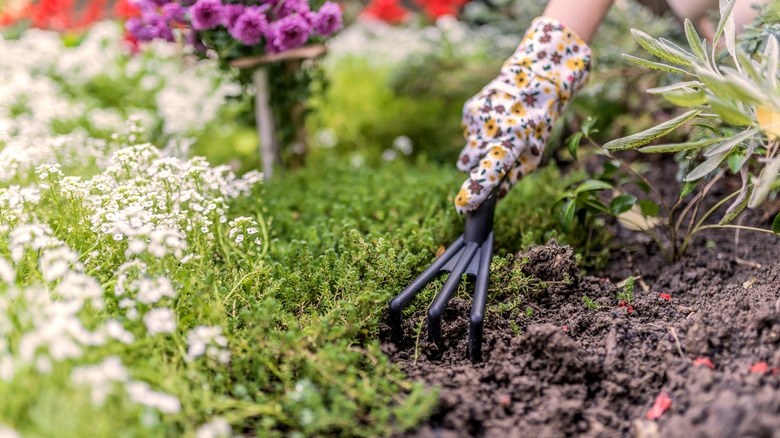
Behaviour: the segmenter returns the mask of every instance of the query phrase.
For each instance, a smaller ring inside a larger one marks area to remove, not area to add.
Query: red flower
[[[113,14],[118,18],[125,20],[135,17],[140,16],[140,10],[133,4],[128,0],[120,0],[113,6]]]
[[[362,16],[374,19],[378,19],[393,24],[402,22],[409,13],[409,10],[400,5],[398,0],[372,0],[361,13]]]
[[[696,359],[693,361],[694,366],[705,365],[714,370],[715,368],[711,361],[707,358],[704,358],[700,357]]]
[[[652,420],[658,419],[671,405],[671,399],[666,392],[661,392],[657,397],[652,408],[648,412],[646,416],[647,419]]]

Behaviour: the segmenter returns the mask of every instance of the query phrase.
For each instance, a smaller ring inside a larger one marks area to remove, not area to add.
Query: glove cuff
[[[559,96],[560,107],[558,113],[560,114],[571,97],[586,81],[591,65],[591,49],[583,40],[557,20],[546,17],[537,17],[532,23],[514,54],[504,64],[505,69],[513,70],[520,68],[529,70],[541,80],[548,81],[554,86]]]

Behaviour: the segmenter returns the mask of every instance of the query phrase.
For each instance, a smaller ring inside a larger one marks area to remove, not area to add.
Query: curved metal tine
[[[404,290],[391,300],[390,304],[389,315],[390,324],[396,334],[401,327],[403,308],[426,284],[439,274],[442,267],[461,250],[464,245],[464,239],[461,235],[446,251],[408,285]]]
[[[479,255],[480,259],[478,271],[476,279],[474,297],[470,316],[468,345],[468,355],[472,362],[476,363],[482,361],[481,352],[483,328],[490,273],[490,264],[492,259],[494,238],[493,232],[490,232],[486,241],[480,248]]]
[[[441,344],[441,318],[443,311],[451,297],[453,293],[457,288],[472,258],[477,252],[479,248],[479,244],[472,242],[467,244],[458,262],[450,274],[442,288],[435,298],[428,310],[428,317],[429,339],[434,342]]]

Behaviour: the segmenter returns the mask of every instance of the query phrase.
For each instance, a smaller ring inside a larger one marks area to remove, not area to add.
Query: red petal
[[[707,358],[703,358],[699,357],[700,358],[695,359],[693,363],[695,367],[696,366],[701,365],[705,365],[714,370],[715,368],[711,361]]]
[[[661,392],[657,397],[652,408],[647,412],[646,418],[652,420],[658,419],[671,405],[671,399],[666,392]]]
[[[768,366],[766,362],[759,362],[750,367],[750,371],[756,373],[764,373],[768,370]]]
[[[663,294],[663,293],[659,295],[661,296],[659,297],[664,298],[670,301],[671,300],[671,296],[668,294]]]

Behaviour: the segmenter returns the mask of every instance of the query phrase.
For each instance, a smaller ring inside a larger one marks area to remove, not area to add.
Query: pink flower
[[[215,28],[222,23],[223,6],[220,0],[198,0],[197,3],[189,8],[193,30],[203,30]]]

